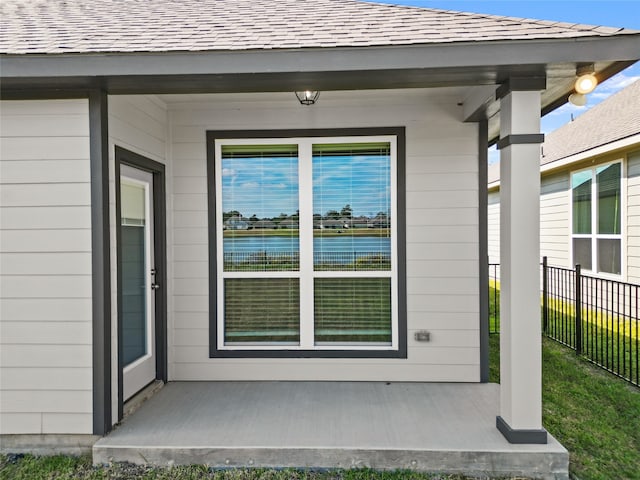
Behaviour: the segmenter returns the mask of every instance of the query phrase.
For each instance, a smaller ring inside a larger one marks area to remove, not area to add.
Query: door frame
[[[167,261],[166,238],[166,183],[165,166],[160,163],[115,145],[115,170],[116,238],[116,265],[119,265],[119,261],[122,256],[121,245],[122,236],[121,227],[120,199],[121,189],[120,181],[121,165],[127,165],[151,173],[153,177],[153,209],[155,264],[156,273],[155,278],[160,287],[155,293],[155,306],[156,380],[167,381]],[[122,304],[122,272],[118,267],[117,272],[117,339],[118,343],[117,354],[118,374],[118,422],[123,418],[123,373]]]

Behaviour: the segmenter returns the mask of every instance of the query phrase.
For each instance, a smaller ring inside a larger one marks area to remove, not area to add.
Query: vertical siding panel
[[[46,100],[42,101],[2,101],[0,111],[0,187],[1,191],[0,248],[1,315],[2,347],[0,375],[3,379],[0,389],[0,433],[14,434],[69,433],[92,434],[92,375],[70,376],[68,370],[62,373],[55,359],[70,352],[90,350],[92,325],[91,320],[90,262],[91,246],[89,132],[88,100]],[[90,373],[92,366],[91,355],[72,355],[67,366]],[[82,410],[85,420],[68,427],[64,420]],[[30,368],[26,377],[21,372],[28,364]],[[64,390],[64,402],[60,401],[60,390]],[[48,427],[44,427],[43,416],[48,418]]]

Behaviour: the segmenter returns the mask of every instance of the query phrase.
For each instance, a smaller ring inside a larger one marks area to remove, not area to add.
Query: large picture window
[[[573,173],[571,178],[572,184],[572,236],[573,264],[580,264],[583,269],[605,274],[621,275],[622,270],[621,259],[622,242],[621,213],[621,163],[617,162]]]
[[[212,274],[215,278],[212,300],[213,355],[250,356],[289,354],[333,356],[337,353],[358,352],[360,356],[397,355],[406,349],[403,312],[400,302],[398,277],[401,272],[398,240],[404,236],[398,218],[399,193],[398,176],[398,135],[248,137],[227,135],[223,139],[211,132],[209,156],[210,205],[215,205],[210,228]]]

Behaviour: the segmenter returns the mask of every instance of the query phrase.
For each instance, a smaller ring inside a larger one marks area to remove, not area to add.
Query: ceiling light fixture
[[[296,91],[295,94],[298,99],[302,105],[311,105],[315,104],[319,97],[321,91],[313,91],[308,90],[304,91],[299,91],[301,92]]]
[[[582,94],[587,94],[592,92],[597,86],[598,82],[595,76],[591,73],[586,73],[579,76],[575,83],[575,89],[577,93]]]
[[[587,102],[586,95],[592,92],[598,84],[598,81],[595,75],[595,68],[593,63],[583,64],[578,66],[576,73],[577,78],[575,81],[574,86],[575,92],[570,95],[568,99],[571,104],[578,106],[584,106]]]
[[[569,97],[568,99],[570,103],[576,106],[585,106],[587,102],[587,99],[585,94],[577,93],[572,93]]]

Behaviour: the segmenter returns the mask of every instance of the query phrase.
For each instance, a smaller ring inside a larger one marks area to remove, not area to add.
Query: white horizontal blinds
[[[222,182],[223,258],[225,271],[282,271],[299,270],[298,211],[298,162],[297,145],[222,145]]]
[[[128,184],[123,182],[121,185],[121,225],[140,226],[144,226],[145,222],[145,191],[144,186],[136,184]]]
[[[353,344],[390,345],[392,340],[391,289],[391,278],[316,278],[314,284],[315,343],[319,345],[328,344]]]
[[[314,270],[334,271],[391,270],[391,173],[390,142],[372,142],[367,143],[313,144],[313,213],[314,235]]]
[[[299,279],[295,278],[228,278],[224,280],[225,338],[225,344],[243,345],[268,344],[276,344],[298,345],[300,336],[299,329],[300,306]]]
[[[222,262],[224,318],[224,345],[298,345],[300,336],[299,249],[299,225],[298,148],[296,144],[280,144],[246,145],[221,145],[221,183],[222,217],[219,221],[219,228],[222,232]]]
[[[391,183],[391,155],[389,142],[369,142],[365,143],[319,143],[313,145],[312,160],[313,175],[314,261],[314,339],[315,345],[355,345],[388,346],[392,344],[391,253],[392,188]]]

